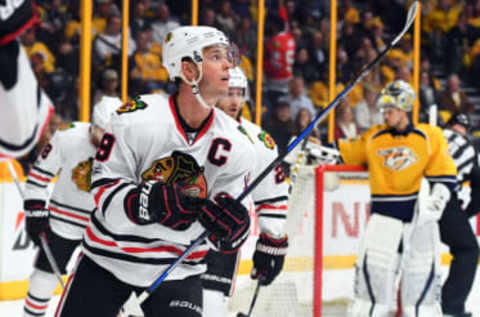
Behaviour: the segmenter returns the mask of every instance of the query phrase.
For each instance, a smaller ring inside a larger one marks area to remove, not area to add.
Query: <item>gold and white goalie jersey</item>
[[[59,128],[50,141],[42,150],[29,173],[25,188],[25,199],[33,199],[47,201],[50,214],[50,225],[52,230],[61,237],[72,240],[81,240],[84,231],[89,221],[91,214],[95,208],[93,197],[90,192],[90,182],[92,166],[96,151],[96,147],[92,144],[89,133],[90,123],[74,122],[63,125]],[[51,197],[49,194],[48,185],[57,174],[58,176]]]
[[[353,140],[339,140],[338,145],[343,163],[350,165],[368,165],[371,196],[371,212],[377,212],[406,221],[411,221],[415,204],[423,176],[432,182],[442,182],[450,188],[454,187],[456,183],[456,168],[453,160],[449,153],[447,143],[441,129],[425,124],[419,124],[415,126],[411,125],[402,133],[389,129],[384,124],[372,127],[358,138]]]
[[[156,180],[168,183],[179,181],[194,181],[203,185],[204,190],[199,195],[211,199],[221,192],[225,192],[235,197],[241,194],[251,179],[255,162],[254,150],[248,138],[237,129],[238,123],[218,109],[213,109],[210,116],[201,129],[195,135],[184,131],[173,96],[167,98],[161,95],[144,95],[121,106],[111,118],[111,133],[105,135],[95,160],[92,177],[92,190],[98,208],[86,230],[83,247],[85,254],[99,265],[111,272],[122,281],[137,286],[149,286],[204,230],[198,221],[185,230],[173,230],[160,224],[138,225],[130,220],[124,207],[124,199],[128,192],[146,180]],[[169,274],[168,280],[180,279],[203,273],[206,268],[202,260],[210,247],[206,242],[193,249],[192,253]],[[250,196],[241,202],[248,208],[252,204]]]
[[[289,196],[288,191],[288,185],[285,181],[285,174],[281,165],[274,169],[253,189],[252,194],[258,221],[258,227],[261,232],[267,233],[271,237],[279,238],[285,235],[285,226],[288,209],[287,206]],[[278,150],[276,144],[269,134],[253,123],[249,121],[240,119],[240,124],[238,128],[241,132],[247,136],[249,141],[253,144],[256,155],[256,165],[253,179],[263,172],[266,167],[278,157]]]

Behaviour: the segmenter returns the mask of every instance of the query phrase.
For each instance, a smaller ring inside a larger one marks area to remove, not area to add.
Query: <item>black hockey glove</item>
[[[45,201],[41,200],[24,200],[24,210],[26,218],[26,230],[30,238],[31,238],[35,245],[40,246],[40,235],[44,232],[46,232],[49,227],[49,210],[45,208]]]
[[[182,193],[181,186],[177,184],[169,185],[154,181],[148,181],[136,189],[130,192],[126,197],[124,202],[128,217],[134,222],[140,225],[144,225],[156,223],[166,226],[174,230],[186,230],[197,218],[199,211],[205,200],[198,198],[188,196]]]
[[[234,252],[241,247],[248,237],[250,223],[250,219],[248,211],[242,204],[226,194],[221,194],[216,197],[214,201],[207,200],[203,207],[198,219],[205,229],[210,232],[208,239],[216,248],[223,252]]]
[[[253,256],[253,268],[251,274],[252,279],[256,279],[262,277],[259,282],[263,285],[269,285],[281,271],[283,267],[284,261],[288,246],[288,237],[286,236],[281,239],[274,239],[270,237],[265,233],[261,233],[256,245],[256,249]]]

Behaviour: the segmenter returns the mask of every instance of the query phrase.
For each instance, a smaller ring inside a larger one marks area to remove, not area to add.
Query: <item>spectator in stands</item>
[[[171,31],[181,25],[174,19],[170,17],[170,11],[169,7],[165,4],[161,4],[158,8],[158,18],[152,24],[153,36],[153,40],[158,43],[162,43],[166,35]]]
[[[133,16],[130,22],[130,27],[132,31],[133,36],[136,37],[136,35],[147,27],[150,26],[150,21],[146,15],[147,14],[148,6],[148,1],[142,0],[137,0],[134,5]]]
[[[208,7],[203,10],[201,21],[201,23],[202,25],[214,27],[218,28],[215,17],[215,10],[212,8],[208,8]]]
[[[453,74],[448,77],[446,85],[446,89],[440,93],[438,102],[440,110],[445,110],[451,113],[459,112],[464,113],[470,113],[474,111],[473,105],[468,99],[467,95],[464,92],[460,91],[460,80],[457,74]]]
[[[376,88],[366,83],[363,87],[363,92],[364,98],[360,102],[355,105],[354,109],[354,118],[357,125],[361,133],[367,130],[374,125],[381,124],[384,122],[383,115],[380,110],[376,105],[376,101],[377,93]]]
[[[422,27],[425,35],[429,42],[431,50],[429,55],[432,60],[437,63],[439,62],[443,62],[445,57],[444,53],[446,50],[446,38],[443,36],[452,29],[457,23],[458,18],[462,9],[462,5],[449,0],[439,0],[435,8],[432,10],[425,16]]]
[[[94,15],[92,19],[92,31],[94,35],[102,34],[106,28],[109,16],[116,15],[120,16],[120,11],[116,5],[110,0],[97,0],[96,5],[94,11]]]
[[[30,57],[35,54],[41,55],[41,60],[43,64],[42,66],[43,70],[47,73],[53,72],[55,68],[55,57],[52,52],[44,43],[37,41],[36,36],[36,32],[35,28],[29,28],[25,33],[21,35],[21,42],[25,49],[27,56]]]
[[[118,86],[119,88],[118,73],[113,69],[108,69],[103,72],[102,77],[100,88],[96,91],[94,99],[95,104],[101,100],[103,96],[115,97],[119,97]]]
[[[307,126],[311,123],[312,119],[310,112],[307,109],[303,108],[298,111],[298,112],[295,118],[294,124],[292,132],[293,132],[293,135],[298,136],[302,131],[306,129]],[[319,131],[315,128],[311,130],[309,137],[309,141],[314,143],[317,144],[321,144],[320,139]]]
[[[296,48],[295,41],[291,33],[287,31],[287,26],[286,21],[276,15],[272,14],[267,19],[266,25],[267,33],[269,36],[265,48],[264,60],[265,86],[267,91],[266,98],[269,103],[274,105],[279,96],[284,94],[288,94],[288,84],[293,75],[293,64],[295,60],[295,50]]]
[[[316,112],[311,99],[306,95],[304,79],[300,76],[295,75],[292,79],[289,84],[289,90],[288,101],[290,105],[290,113],[292,118],[295,118],[300,109],[307,109],[310,113],[311,117],[315,116]]]
[[[224,31],[227,35],[231,36],[234,32],[235,28],[235,24],[234,13],[231,9],[231,5],[230,1],[221,1],[220,4],[219,8],[219,12],[216,16],[216,22],[220,30]]]
[[[233,39],[234,43],[238,46],[241,53],[248,56],[255,56],[257,48],[256,44],[257,42],[257,33],[253,27],[251,19],[248,15],[241,18],[237,29],[233,34]]]
[[[150,49],[151,45],[149,31],[138,32],[136,38],[136,48],[137,48],[130,61],[130,65],[132,70],[130,74],[131,80],[132,90],[131,94],[135,95],[149,93],[155,90],[164,89],[169,77],[166,69],[161,62],[160,56],[151,52]]]
[[[300,48],[297,52],[293,70],[295,76],[300,76],[304,78],[307,85],[311,84],[315,81],[320,79],[320,74],[321,70],[311,66],[310,57],[308,49],[304,48]]]
[[[310,55],[312,58],[312,63],[313,63],[312,67],[319,69],[326,69],[327,54],[326,45],[322,31],[317,31],[312,34],[311,40]]]
[[[422,71],[420,75],[419,99],[420,103],[420,121],[425,122],[427,121],[428,113],[429,110],[432,105],[436,104],[435,91],[433,86],[430,81],[430,77],[428,72]]]
[[[272,137],[278,145],[279,154],[281,155],[285,153],[287,149],[288,144],[293,134],[293,120],[291,119],[290,106],[288,98],[284,97],[280,97],[277,102],[273,107],[273,112],[266,117],[263,123],[263,127]]]
[[[57,49],[56,59],[56,63],[59,68],[62,68],[73,75],[78,75],[79,71],[78,72],[79,62],[78,64],[79,58],[79,47],[73,45],[72,40],[62,35],[59,40],[57,37],[58,44]]]
[[[358,127],[355,123],[354,118],[353,109],[350,107],[348,98],[343,98],[339,103],[339,104],[335,110],[335,120],[334,139],[345,138],[349,139],[354,138],[360,134],[360,131]]]
[[[122,41],[122,21],[120,15],[110,15],[108,18],[106,27],[104,31],[100,34],[99,34],[94,42],[94,48],[96,57],[98,58],[100,63],[105,64],[111,63],[115,64],[115,60],[118,59],[121,53]],[[129,33],[128,40],[128,44],[127,55],[131,56],[135,50],[135,43]]]
[[[446,43],[446,72],[450,74],[451,73],[458,73],[463,70],[464,67],[462,63],[466,54],[468,54],[470,48],[475,38],[475,33],[472,26],[468,24],[468,16],[465,11],[460,14],[457,24],[451,29],[448,32],[445,39]]]

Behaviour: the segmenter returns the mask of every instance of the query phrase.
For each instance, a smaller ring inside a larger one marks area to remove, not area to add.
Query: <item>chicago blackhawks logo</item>
[[[181,184],[184,193],[190,196],[204,198],[207,196],[207,184],[203,173],[204,171],[204,167],[200,167],[194,158],[187,154],[178,151],[174,151],[171,156],[154,161],[151,167],[142,174],[142,178],[144,181],[153,180],[169,184],[177,183]]]
[[[91,176],[92,170],[93,158],[89,158],[89,159],[81,162],[77,164],[77,165],[72,171],[72,180],[76,185],[78,189],[87,192],[89,192],[91,188]]]
[[[134,111],[146,109],[148,105],[139,98],[134,98],[123,105],[116,110],[116,112],[120,115],[125,113],[134,112]]]
[[[408,167],[417,161],[417,157],[412,150],[406,147],[396,147],[394,148],[379,150],[376,152],[384,158],[384,166],[396,171],[400,171]]]
[[[266,131],[262,131],[258,136],[259,140],[263,142],[265,146],[269,149],[274,149],[275,145],[275,143],[273,139]]]

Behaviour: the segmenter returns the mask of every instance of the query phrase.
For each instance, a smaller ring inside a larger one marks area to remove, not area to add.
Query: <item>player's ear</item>
[[[196,64],[191,61],[182,61],[181,68],[182,68],[182,72],[187,80],[190,81],[194,80],[194,79],[198,78],[199,72]]]

